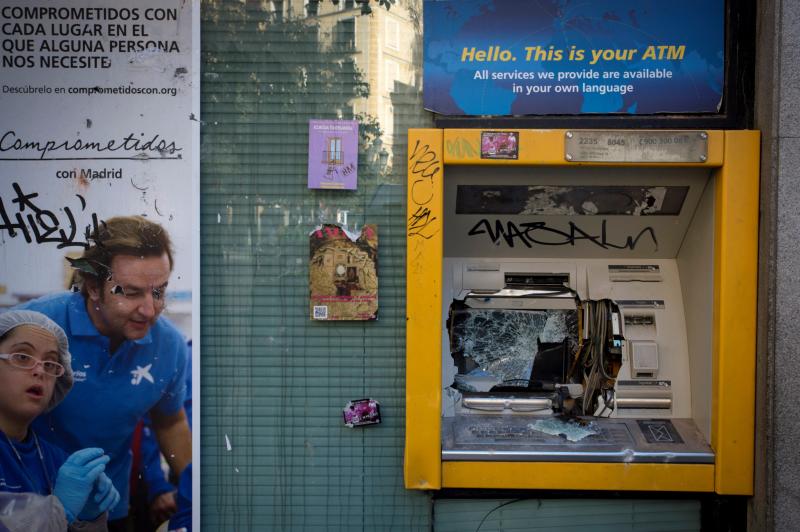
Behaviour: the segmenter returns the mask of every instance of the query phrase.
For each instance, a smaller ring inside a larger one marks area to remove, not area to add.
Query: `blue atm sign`
[[[424,96],[426,109],[445,115],[521,115],[607,113],[647,114],[664,113],[717,113],[722,103],[724,68],[724,1],[691,2],[684,0],[669,2],[614,0],[603,2],[538,2],[535,10],[525,0],[443,0],[425,2],[425,63]]]

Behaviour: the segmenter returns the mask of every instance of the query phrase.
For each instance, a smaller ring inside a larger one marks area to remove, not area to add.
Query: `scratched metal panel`
[[[548,532],[656,532],[695,532],[700,530],[700,502],[695,500],[620,500],[586,499],[574,500],[552,499],[441,499],[434,502],[434,531],[439,532],[531,532],[535,531]]]
[[[420,93],[412,86],[397,87],[390,96],[394,114],[377,118],[383,145],[365,139],[360,158],[357,192],[309,191],[306,187],[309,118],[352,118],[353,106],[364,104],[350,60],[355,53],[340,53],[319,41],[330,28],[322,27],[318,35],[300,22],[281,22],[262,10],[281,3],[228,1],[202,3],[201,255],[202,259],[202,513],[203,531],[429,531],[431,502],[428,495],[403,489],[405,322],[405,129],[431,126],[423,116]],[[318,223],[343,220],[345,210],[350,229],[368,222],[379,225],[379,312],[377,322],[313,323],[308,316],[308,234]],[[344,428],[340,412],[348,400],[371,397],[381,402],[383,424],[361,429]],[[365,36],[383,27],[382,13],[374,6],[375,16],[358,18],[358,31]],[[380,151],[384,146],[391,155],[382,167]],[[378,81],[369,90],[382,98]],[[356,39],[358,46],[369,46],[369,39]],[[320,9],[332,9],[331,2],[321,2]],[[347,34],[333,44],[346,45]]]

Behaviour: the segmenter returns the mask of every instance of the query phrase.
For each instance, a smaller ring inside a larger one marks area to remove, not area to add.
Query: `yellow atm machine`
[[[701,492],[734,495],[752,495],[753,477],[759,134],[753,131],[673,130],[529,130],[425,129],[409,131],[407,244],[407,351],[405,485],[410,489],[461,488]]]

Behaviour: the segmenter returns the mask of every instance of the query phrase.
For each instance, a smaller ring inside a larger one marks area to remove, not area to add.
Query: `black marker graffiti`
[[[37,244],[50,243],[58,243],[58,248],[73,247],[89,248],[89,237],[92,231],[97,232],[99,221],[95,212],[91,214],[92,222],[85,227],[83,234],[84,241],[76,240],[78,229],[75,218],[70,208],[66,206],[61,209],[68,219],[66,224],[62,225],[56,214],[49,210],[43,209],[34,204],[32,200],[38,197],[39,193],[24,193],[17,182],[12,184],[16,196],[10,200],[11,204],[16,204],[18,212],[13,213],[13,222],[7,210],[2,197],[0,197],[0,235],[6,230],[11,238],[16,238],[19,231],[27,243],[37,242]],[[85,199],[80,195],[76,195],[81,202],[81,211],[85,210],[86,204]]]
[[[438,157],[428,144],[422,145],[418,140],[409,158],[413,163],[410,169],[412,174],[415,178],[411,185],[411,198],[413,203],[417,205],[424,205],[430,202],[433,196],[433,179],[441,169],[441,164]]]
[[[409,157],[414,163],[411,169],[412,174],[419,174],[426,178],[431,178],[437,174],[441,169],[439,166],[440,162],[438,157],[428,144],[423,145],[417,140],[414,149]]]
[[[428,229],[432,222],[436,220],[436,217],[431,216],[432,212],[427,207],[419,206],[414,214],[409,217],[408,230],[408,236],[420,236],[426,239],[430,239],[435,233],[426,233],[425,230]]]
[[[575,246],[580,240],[586,240],[604,249],[625,249],[634,250],[641,238],[648,234],[657,251],[658,244],[654,229],[648,226],[643,229],[635,236],[627,236],[623,244],[609,242],[606,226],[606,220],[602,220],[600,235],[593,235],[578,227],[574,222],[570,221],[568,230],[564,231],[552,227],[548,227],[546,222],[531,222],[521,223],[518,227],[514,222],[508,221],[504,225],[501,220],[496,220],[493,225],[486,219],[482,219],[469,231],[468,236],[474,236],[486,234],[494,244],[499,244],[503,240],[509,247],[513,248],[516,242],[520,242],[530,249],[534,245],[557,246],[570,245]]]
[[[427,205],[434,199],[434,178],[441,170],[441,160],[428,144],[421,144],[418,139],[409,157],[411,178],[410,187],[410,194],[411,208],[416,207],[416,211],[408,218],[408,237],[418,236],[427,240],[438,234],[440,223],[433,224],[437,219]]]

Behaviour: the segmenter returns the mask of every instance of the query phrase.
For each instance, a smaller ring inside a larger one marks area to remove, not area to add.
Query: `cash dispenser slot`
[[[641,409],[664,410],[669,411],[672,407],[672,391],[669,381],[619,381],[616,386],[614,400],[614,406],[619,409]],[[657,415],[654,411],[653,415]]]

